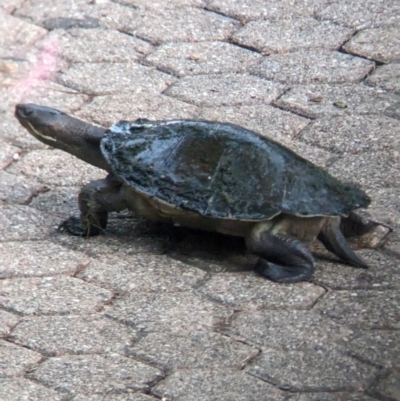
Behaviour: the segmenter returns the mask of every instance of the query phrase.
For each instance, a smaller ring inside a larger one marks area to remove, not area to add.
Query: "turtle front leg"
[[[314,261],[310,250],[301,242],[295,238],[286,235],[272,234],[265,230],[263,231],[253,230],[246,239],[246,243],[249,250],[260,257],[255,267],[255,271],[264,276],[276,282],[286,283],[290,283],[309,280],[314,272]]]
[[[58,228],[62,230],[78,236],[92,236],[100,234],[106,228],[108,219],[108,212],[115,211],[120,211],[126,208],[121,192],[122,185],[121,181],[110,175],[107,178],[93,181],[83,187],[80,192],[78,199],[80,211],[80,218],[72,216],[63,222]]]

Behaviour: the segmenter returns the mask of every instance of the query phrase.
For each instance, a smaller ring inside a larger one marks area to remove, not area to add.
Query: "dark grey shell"
[[[113,172],[136,190],[172,205],[210,217],[255,220],[269,219],[282,212],[301,216],[332,215],[345,215],[356,208],[368,206],[370,198],[355,185],[342,183],[324,170],[307,161],[280,144],[234,124],[189,120],[155,121],[137,120],[132,122],[121,121],[110,128],[101,143],[102,152]]]

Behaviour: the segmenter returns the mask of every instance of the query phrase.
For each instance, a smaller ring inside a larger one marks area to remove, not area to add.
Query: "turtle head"
[[[23,127],[27,129],[35,138],[48,145],[65,151],[91,164],[108,171],[109,169],[100,151],[100,142],[104,135],[106,130],[100,127],[94,126],[53,108],[32,104],[17,104],[15,110],[15,116]]]
[[[23,126],[37,139],[53,147],[59,147],[56,145],[62,143],[68,146],[69,143],[73,142],[73,136],[68,135],[68,130],[66,129],[69,124],[68,120],[71,118],[66,114],[56,109],[48,107],[31,104],[16,104],[15,115],[21,124]]]

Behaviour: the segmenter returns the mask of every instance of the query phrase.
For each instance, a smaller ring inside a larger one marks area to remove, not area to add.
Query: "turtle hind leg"
[[[72,216],[59,225],[59,229],[78,236],[92,236],[100,234],[106,228],[108,220],[108,212],[113,211],[118,211],[123,210],[125,206],[120,193],[121,183],[110,176],[104,179],[93,181],[83,187],[80,192],[78,200],[81,215],[80,218]]]
[[[364,268],[368,268],[368,266],[352,249],[340,229],[341,217],[334,217],[330,218],[327,218],[325,223],[322,228],[318,236],[318,240],[322,242],[326,249],[338,256],[342,261],[347,263],[356,267]]]
[[[276,282],[286,283],[290,283],[309,280],[313,274],[314,268],[314,263],[312,255],[309,249],[300,241],[292,237],[284,235],[273,235],[266,231],[262,231],[257,234],[253,231],[246,239],[248,249],[253,253],[261,257],[256,264],[255,269],[258,273]]]

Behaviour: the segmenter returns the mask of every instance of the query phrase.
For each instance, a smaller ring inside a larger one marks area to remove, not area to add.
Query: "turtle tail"
[[[340,229],[340,225],[341,217],[335,218],[329,218],[327,219],[318,236],[318,238],[326,248],[340,258],[342,261],[347,263],[356,267],[364,268],[368,268],[368,265],[355,253],[347,242],[343,234]]]

